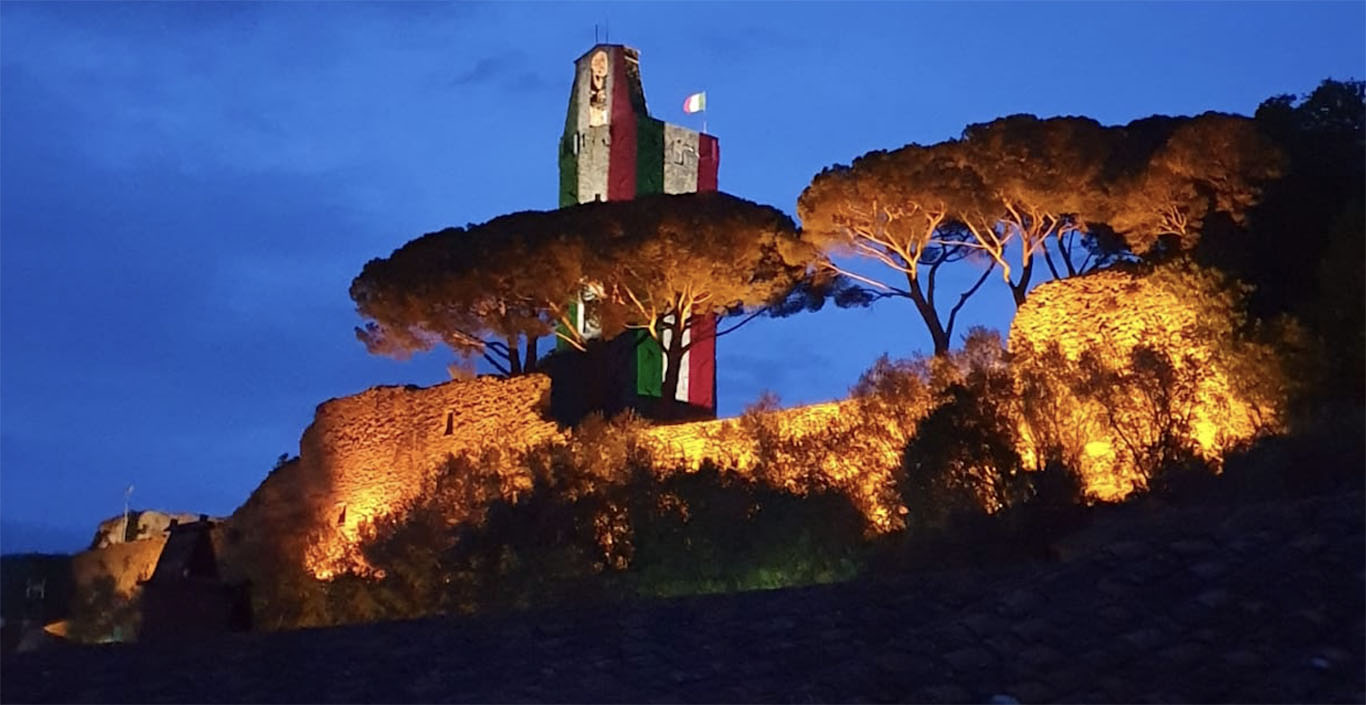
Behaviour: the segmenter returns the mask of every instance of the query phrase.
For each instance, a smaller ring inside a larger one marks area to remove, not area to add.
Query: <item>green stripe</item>
[[[578,156],[573,148],[578,131],[578,90],[576,81],[572,90],[563,134],[560,141],[558,158],[560,182],[559,189],[559,208],[578,204]]]
[[[665,125],[663,121],[640,115],[637,124],[636,166],[636,196],[662,193],[664,189],[664,139]]]
[[[663,351],[660,345],[643,330],[636,330],[635,334],[637,338],[636,353],[636,390],[638,395],[656,397],[662,397],[662,388],[664,361]]]
[[[567,350],[571,347],[562,335],[572,337],[571,332],[561,323],[556,323],[556,329],[561,335],[556,335],[556,346],[557,350]],[[574,301],[569,304],[568,311],[568,318],[572,321],[577,321],[578,309],[578,302]]]

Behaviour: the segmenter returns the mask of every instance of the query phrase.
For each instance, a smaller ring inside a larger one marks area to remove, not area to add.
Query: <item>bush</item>
[[[819,490],[801,496],[705,468],[695,473],[672,475],[648,487],[633,487],[632,523],[635,552],[629,571],[622,575],[629,590],[637,595],[660,596],[773,588],[838,581],[854,577],[862,564],[864,519],[843,494]]]
[[[1338,409],[1314,423],[1300,428],[1288,435],[1263,438],[1233,453],[1226,459],[1220,482],[1222,494],[1230,500],[1257,501],[1275,499],[1286,496],[1306,496],[1331,492],[1362,492],[1366,476],[1366,438],[1360,433],[1366,417],[1359,407],[1354,411]]]
[[[943,400],[919,423],[914,436],[905,447],[900,491],[907,510],[912,531],[943,530],[977,515],[988,514],[1020,501],[1028,490],[1018,452],[1018,426],[1013,407],[1013,382],[999,335],[976,328],[970,334],[962,351],[945,360],[947,388],[937,396]]]
[[[72,607],[68,631],[69,638],[82,643],[96,643],[134,641],[141,622],[140,593],[125,594],[118,591],[114,577],[102,574],[86,584],[78,586]]]

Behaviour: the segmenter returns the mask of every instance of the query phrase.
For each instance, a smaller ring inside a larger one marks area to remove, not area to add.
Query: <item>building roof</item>
[[[171,524],[169,534],[149,583],[161,583],[192,578],[217,580],[219,576],[215,554],[210,533],[214,523],[203,517],[198,521],[184,524]]]

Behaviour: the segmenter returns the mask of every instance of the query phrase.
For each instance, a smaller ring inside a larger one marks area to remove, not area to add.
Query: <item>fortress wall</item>
[[[878,430],[858,425],[867,421],[856,398],[760,413],[748,423],[738,418],[655,427],[644,431],[642,440],[661,469],[695,470],[708,461],[747,477],[800,492],[812,481],[835,488],[847,495],[876,531],[886,531],[895,527],[903,510],[895,494],[894,473],[900,462],[907,434],[903,429],[886,428]]]
[[[264,546],[303,556],[305,565],[315,574],[323,577],[364,563],[355,554],[363,522],[399,509],[421,491],[430,474],[452,455],[477,456],[492,449],[500,454],[485,469],[506,476],[514,490],[527,480],[519,466],[520,454],[538,444],[562,442],[566,435],[545,418],[549,379],[533,375],[505,380],[490,378],[450,382],[429,388],[379,387],[323,403],[300,441],[300,457],[274,470],[232,517],[225,532],[227,562],[251,561]],[[872,449],[864,442],[859,450],[823,437],[846,429],[853,400],[762,413],[760,421],[771,437],[764,451],[771,462],[764,480],[798,488],[801,474],[811,470],[849,494],[875,525],[886,525],[897,509],[887,498],[891,471],[899,460],[900,446]],[[640,439],[661,469],[695,470],[708,460],[753,478],[760,458],[760,442],[739,418],[653,427],[644,431]],[[227,567],[230,577],[243,574],[236,566]]]
[[[1185,350],[1202,351],[1207,342],[1190,339],[1188,331],[1198,322],[1199,310],[1188,299],[1194,292],[1180,292],[1156,285],[1145,277],[1126,272],[1110,270],[1045,283],[1034,289],[1018,311],[1011,327],[1010,344],[1013,349],[1021,345],[1040,346],[1054,342],[1068,358],[1075,359],[1085,350],[1106,350],[1126,354],[1140,343],[1176,351]]]
[[[1129,370],[1132,351],[1141,345],[1165,352],[1186,379],[1194,379],[1191,432],[1187,440],[1200,455],[1216,463],[1229,448],[1258,434],[1276,411],[1241,394],[1220,352],[1229,346],[1235,334],[1231,313],[1237,293],[1219,285],[1209,272],[1176,266],[1145,273],[1111,270],[1045,283],[1033,290],[1013,321],[1008,342],[1014,354],[1029,354],[1055,344],[1065,358],[1075,363],[1087,350],[1114,369]],[[1097,403],[1065,393],[1062,407],[1068,418],[1061,426],[1071,434],[1074,453],[1090,495],[1114,501],[1144,485],[1144,479],[1107,421],[1106,410]],[[1121,416],[1120,423],[1142,435],[1152,431],[1138,418]],[[1027,443],[1033,432],[1027,424],[1022,430]],[[1033,448],[1021,448],[1028,461]]]
[[[390,512],[416,497],[430,473],[454,454],[478,455],[491,448],[512,456],[536,445],[561,438],[557,425],[545,418],[549,395],[549,377],[530,375],[506,380],[486,377],[463,381],[453,381],[425,388],[396,386],[376,387],[352,396],[334,399],[319,405],[314,420],[301,437],[299,458],[273,471],[232,518],[233,528],[244,534],[304,535],[311,543],[310,567],[326,574],[328,563],[349,561],[346,550],[355,544],[362,523]]]
[[[752,467],[757,458],[757,445],[753,438],[742,438],[740,419],[731,418],[654,427],[645,431],[642,438],[658,463],[696,469],[705,461],[710,460],[719,466],[741,469]],[[849,405],[849,401],[836,401],[765,413],[766,417],[774,421],[783,433],[792,438],[805,437],[828,429],[839,417],[841,410]]]
[[[72,574],[78,590],[87,588],[97,577],[108,576],[113,578],[117,591],[125,596],[131,594],[139,582],[151,577],[167,538],[163,535],[147,539],[114,544],[102,548],[92,549],[76,554],[72,559]]]

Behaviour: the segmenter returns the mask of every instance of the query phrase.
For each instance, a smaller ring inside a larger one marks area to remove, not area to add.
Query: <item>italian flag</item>
[[[715,360],[716,350],[715,345],[716,317],[712,314],[694,316],[683,332],[681,345],[690,345],[695,335],[697,340],[682,356],[675,396],[676,401],[714,409]],[[668,361],[663,348],[672,344],[672,332],[667,330],[663,332],[664,346],[649,338],[646,332],[637,330],[636,381],[638,394],[642,396],[663,397],[662,381],[667,373]],[[665,318],[666,322],[673,323],[671,315]]]
[[[683,107],[685,113],[690,114],[704,111],[706,108],[706,92],[699,92],[688,96],[685,100]]]
[[[589,54],[578,62],[559,151],[560,182],[559,205],[565,207],[597,201],[629,200],[643,194],[716,192],[720,153],[718,138],[650,117],[646,108],[637,73],[633,74],[622,47],[604,47],[610,59],[605,85],[607,121],[600,125],[590,112],[592,75]],[[683,346],[697,340],[680,362],[677,401],[715,410],[715,314],[699,314],[683,335]],[[663,347],[640,329],[617,337],[629,348],[623,352],[622,379],[637,396],[662,398],[662,383],[666,370]],[[601,337],[600,326],[586,310],[593,294],[586,289],[570,304],[566,323],[583,339]],[[700,91],[685,101],[685,111],[691,113],[705,111],[706,95]],[[556,347],[570,347],[561,340]]]

